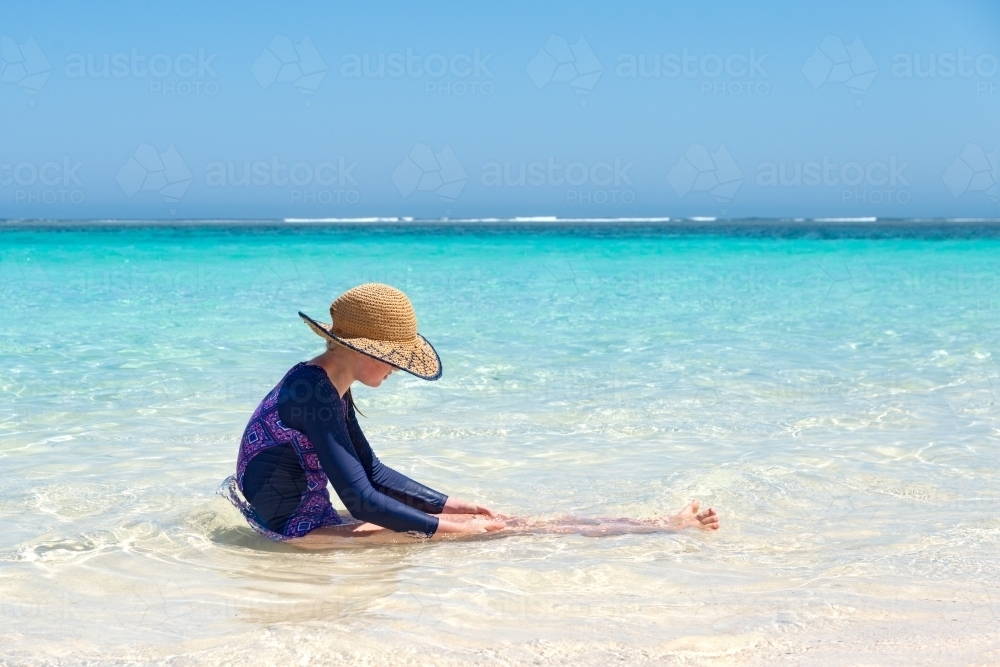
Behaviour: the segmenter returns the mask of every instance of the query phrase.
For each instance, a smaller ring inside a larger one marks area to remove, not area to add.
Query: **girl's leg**
[[[483,521],[489,520],[488,516],[481,514],[454,514],[451,513],[447,514],[438,515],[441,519],[454,522]]]
[[[709,530],[717,530],[719,526],[718,516],[713,508],[699,512],[700,503],[695,499],[676,514],[653,519],[640,519],[601,517],[594,518],[567,516],[544,519],[537,519],[529,517],[501,517],[508,523],[503,533],[581,534],[588,536],[594,536],[674,531],[689,527],[697,527]]]
[[[504,515],[499,517],[507,523],[503,530],[488,535],[495,536],[507,534],[580,534],[588,536],[596,536],[674,531],[689,527],[697,527],[709,530],[717,530],[719,526],[718,514],[711,508],[699,512],[700,503],[696,499],[676,514],[654,519],[640,519],[601,517],[591,518],[568,515],[561,517],[542,519]],[[398,533],[367,522],[352,522],[318,529],[301,538],[289,540],[290,544],[303,549],[324,549],[353,545],[407,543],[420,539],[403,533]],[[485,520],[484,515],[472,514],[448,514],[446,520],[458,522]]]
[[[368,522],[350,522],[337,526],[328,526],[316,529],[302,537],[288,540],[289,544],[298,548],[307,550],[324,549],[365,544],[387,544],[413,542],[414,538],[404,533],[395,532]]]
[[[326,549],[344,546],[405,543],[418,541],[422,538],[403,533],[395,532],[367,522],[348,522],[338,526],[328,526],[317,529],[300,538],[288,540],[289,544],[301,549]],[[452,522],[485,521],[487,517],[477,514],[447,514],[440,517]]]

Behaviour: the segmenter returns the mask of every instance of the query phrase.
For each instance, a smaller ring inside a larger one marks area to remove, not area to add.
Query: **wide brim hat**
[[[411,303],[404,293],[393,287],[378,283],[367,283],[350,289],[333,301],[330,307],[331,324],[319,322],[301,312],[297,313],[316,334],[423,379],[436,380],[442,375],[442,365],[439,355],[429,341],[417,332],[417,320]]]

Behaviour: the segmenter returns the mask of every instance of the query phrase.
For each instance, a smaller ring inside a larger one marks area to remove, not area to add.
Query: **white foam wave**
[[[348,224],[361,223],[400,222],[411,222],[415,219],[411,217],[358,217],[354,218],[283,218],[284,223],[344,223]]]

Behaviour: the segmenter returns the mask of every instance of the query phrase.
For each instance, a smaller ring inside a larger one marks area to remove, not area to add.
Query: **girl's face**
[[[369,387],[377,387],[396,370],[393,366],[379,360],[357,353],[357,358],[356,376],[357,380]]]

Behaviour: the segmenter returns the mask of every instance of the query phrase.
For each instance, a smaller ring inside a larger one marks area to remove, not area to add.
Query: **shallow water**
[[[0,230],[0,617],[0,662],[330,663],[545,664],[988,664],[1000,661],[1000,415],[997,408],[1000,313],[1000,241],[995,233],[892,229],[880,234],[702,233],[639,229],[245,229]],[[444,376],[434,384],[396,373],[380,388],[355,387],[365,431],[382,460],[432,487],[513,514],[653,517],[678,509],[693,496],[718,508],[722,531],[602,537],[529,535],[304,553],[258,538],[215,489],[234,468],[239,437],[252,409],[290,366],[319,352],[323,344],[296,316],[298,309],[322,319],[333,296],[372,279],[395,285],[411,296],[423,332],[443,357]]]

